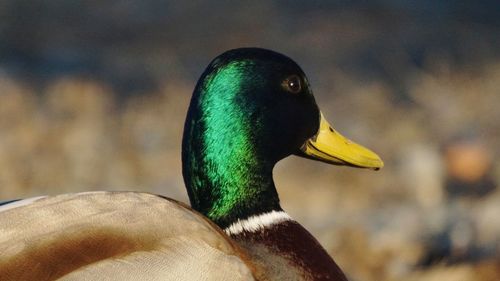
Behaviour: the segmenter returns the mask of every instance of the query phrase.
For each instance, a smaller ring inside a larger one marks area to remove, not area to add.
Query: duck
[[[212,60],[199,79],[194,89],[187,113],[182,142],[182,172],[190,205],[159,195],[129,191],[119,192],[100,191],[37,197],[29,199],[9,201],[0,205],[0,280],[339,280],[347,280],[346,276],[328,253],[312,235],[282,208],[273,178],[273,168],[281,160],[294,155],[330,164],[378,170],[383,167],[383,162],[377,154],[343,136],[331,126],[319,109],[306,75],[296,62],[281,53],[261,48],[240,48],[224,52]]]

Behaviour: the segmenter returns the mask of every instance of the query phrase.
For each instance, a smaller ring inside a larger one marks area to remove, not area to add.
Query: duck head
[[[291,59],[281,54],[269,50],[254,48],[243,48],[228,51],[215,58],[201,76],[195,88],[189,108],[184,129],[182,158],[183,162],[183,174],[192,207],[205,215],[224,228],[236,220],[269,211],[281,209],[272,177],[272,169],[277,162],[292,154],[333,164],[375,169],[381,168],[384,164],[375,153],[345,138],[330,126],[318,108],[306,76],[300,67]]]

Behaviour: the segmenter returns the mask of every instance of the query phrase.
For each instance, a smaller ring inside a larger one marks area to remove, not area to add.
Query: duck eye
[[[289,92],[293,93],[294,94],[298,94],[302,89],[301,80],[299,76],[297,75],[292,75],[288,77],[282,82],[282,84],[283,88]]]

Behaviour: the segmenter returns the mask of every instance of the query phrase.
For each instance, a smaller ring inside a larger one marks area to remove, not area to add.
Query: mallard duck
[[[347,139],[331,127],[319,110],[305,74],[292,59],[273,51],[256,48],[242,48],[228,51],[215,58],[206,69],[196,85],[187,114],[182,145],[183,174],[191,206],[157,195],[129,192],[97,192],[70,194],[16,201],[0,206],[0,280],[274,280],[346,280],[345,276],[333,260],[312,235],[282,209],[273,180],[272,171],[277,162],[292,154],[333,164],[375,169],[380,169],[384,164],[375,153]]]

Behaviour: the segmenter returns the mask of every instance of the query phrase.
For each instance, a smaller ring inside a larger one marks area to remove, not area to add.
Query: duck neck
[[[184,176],[191,204],[193,208],[208,217],[222,228],[226,227],[240,219],[245,219],[251,216],[269,212],[273,210],[281,210],[278,197],[272,177],[272,167],[259,163],[258,159],[243,149],[235,149],[219,150],[208,147],[202,155],[191,155],[191,160],[184,165]]]

